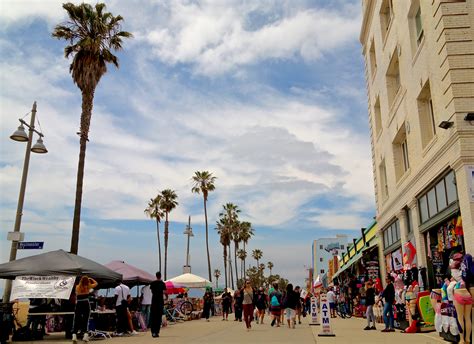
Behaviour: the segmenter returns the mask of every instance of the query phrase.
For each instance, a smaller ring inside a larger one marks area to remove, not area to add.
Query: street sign
[[[44,242],[18,242],[17,250],[18,249],[43,249]]]
[[[315,297],[311,297],[311,321],[310,325],[315,325],[320,326],[318,314],[318,309],[317,298]]]
[[[326,294],[321,294],[320,298],[321,304],[321,320],[322,324],[321,331],[318,335],[319,336],[335,336],[335,335],[332,331],[330,321],[330,309],[328,300]]]

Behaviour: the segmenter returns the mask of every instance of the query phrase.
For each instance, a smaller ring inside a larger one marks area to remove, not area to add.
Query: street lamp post
[[[190,237],[193,237],[194,235],[192,231],[191,224],[191,217],[189,216],[188,220],[188,224],[183,234],[187,235],[187,241],[186,260],[186,264],[184,267],[183,272],[186,273],[190,273],[191,271],[191,267],[189,264],[189,253]]]
[[[31,151],[42,154],[47,152],[47,150],[43,143],[43,134],[35,129],[36,106],[36,102],[35,100],[31,112],[31,118],[29,126],[23,119],[19,119],[21,124],[18,128],[10,137],[13,140],[21,142],[27,142],[26,150],[23,168],[18,202],[12,241],[9,261],[13,261],[16,260],[18,240],[20,242],[20,230],[26,185],[29,166],[30,154]],[[11,291],[11,280],[6,280],[3,298],[3,302],[9,302]],[[39,137],[36,144],[32,148],[33,132],[37,133]],[[29,127],[29,133],[27,136],[26,134],[24,126]]]

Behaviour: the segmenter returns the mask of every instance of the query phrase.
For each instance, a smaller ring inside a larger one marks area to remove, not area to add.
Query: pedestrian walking
[[[367,307],[366,314],[367,322],[367,326],[363,329],[366,330],[376,330],[375,324],[376,322],[374,313],[375,295],[375,289],[374,289],[372,281],[368,281],[366,284],[366,301],[365,303]],[[372,326],[371,324],[372,321]]]
[[[145,322],[148,329],[150,326],[150,313],[151,309],[152,293],[150,287],[150,285],[145,285],[147,286],[142,287],[141,292],[140,302],[141,306],[141,311],[145,319]]]
[[[254,291],[251,285],[250,279],[245,282],[245,286],[242,291],[243,293],[243,311],[244,319],[246,326],[248,332],[251,328],[251,322],[253,318],[254,306]]]
[[[288,327],[289,328],[295,328],[296,316],[296,310],[297,304],[299,301],[299,294],[298,294],[293,290],[293,286],[291,283],[287,285],[286,292],[286,297],[284,305],[285,309],[285,316],[287,321]]]
[[[212,304],[213,306],[214,300],[212,290],[208,287],[203,297],[203,312],[202,317],[206,319],[207,322],[209,322],[209,320]]]
[[[151,314],[150,316],[151,328],[151,333],[153,338],[159,337],[161,327],[162,319],[164,304],[164,292],[166,291],[166,287],[165,283],[161,280],[161,272],[157,272],[156,277],[157,279],[150,284],[150,288],[152,293]]]
[[[329,305],[331,318],[336,318],[336,296],[334,292],[332,287],[330,287],[328,292],[327,293],[327,298]]]
[[[268,303],[266,294],[265,293],[263,287],[260,287],[257,293],[256,301],[257,315],[256,323],[259,324],[257,323],[263,324],[264,316],[265,316],[265,312],[268,307]]]
[[[298,295],[298,300],[296,308],[296,315],[298,319],[298,324],[301,324],[301,319],[303,304],[302,306],[301,290],[300,286],[296,286],[294,290]]]
[[[235,317],[234,321],[237,321],[242,322],[243,301],[243,288],[240,288],[236,290],[234,294],[234,309]]]
[[[395,291],[393,283],[393,276],[388,275],[386,279],[387,285],[383,291],[382,296],[385,300],[383,311],[383,316],[385,327],[381,332],[395,332],[394,327],[394,322],[393,305],[395,298]]]
[[[89,341],[88,332],[88,326],[91,309],[90,310],[89,296],[90,290],[96,287],[98,284],[95,280],[83,275],[79,283],[76,287],[76,304],[74,314],[72,336],[73,343],[77,341],[77,333],[82,331],[83,335],[83,341],[87,342]]]
[[[129,287],[119,281],[118,281],[114,292],[117,324],[116,329],[117,335],[121,335],[128,332],[129,327],[128,318],[128,302],[127,300],[130,294],[130,290]]]
[[[279,290],[278,283],[274,282],[273,286],[273,290],[271,291],[269,295],[270,303],[270,309],[271,313],[273,320],[272,318],[271,326],[274,326],[276,322],[278,328],[279,326],[280,328],[281,305],[282,299],[282,294]]]
[[[229,314],[232,303],[232,297],[230,293],[227,288],[225,288],[221,298],[222,302],[222,320],[224,321],[228,321],[228,314]]]

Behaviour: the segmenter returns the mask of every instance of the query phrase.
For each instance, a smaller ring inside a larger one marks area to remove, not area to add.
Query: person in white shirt
[[[126,333],[128,328],[128,303],[127,299],[130,294],[130,290],[128,286],[125,285],[119,281],[115,289],[115,302],[116,310],[117,326],[116,333],[121,334]]]
[[[335,300],[336,302],[336,296],[332,288],[330,288],[327,294],[327,298],[329,303],[331,315],[332,319],[336,317],[335,311],[336,309],[336,305]]]
[[[145,323],[146,321],[147,329],[149,327],[150,313],[152,297],[152,293],[151,290],[150,285],[147,285],[141,288],[141,311],[145,318]]]

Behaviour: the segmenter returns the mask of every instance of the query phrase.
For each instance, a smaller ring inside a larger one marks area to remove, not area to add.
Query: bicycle
[[[193,306],[192,303],[186,300],[183,300],[174,305],[172,300],[165,304],[164,309],[164,314],[169,322],[173,324],[178,322],[182,322],[188,319],[191,314],[193,310]]]
[[[344,319],[345,318],[350,318],[352,317],[352,313],[351,304],[347,302],[337,302],[336,307],[336,312],[338,316]]]

